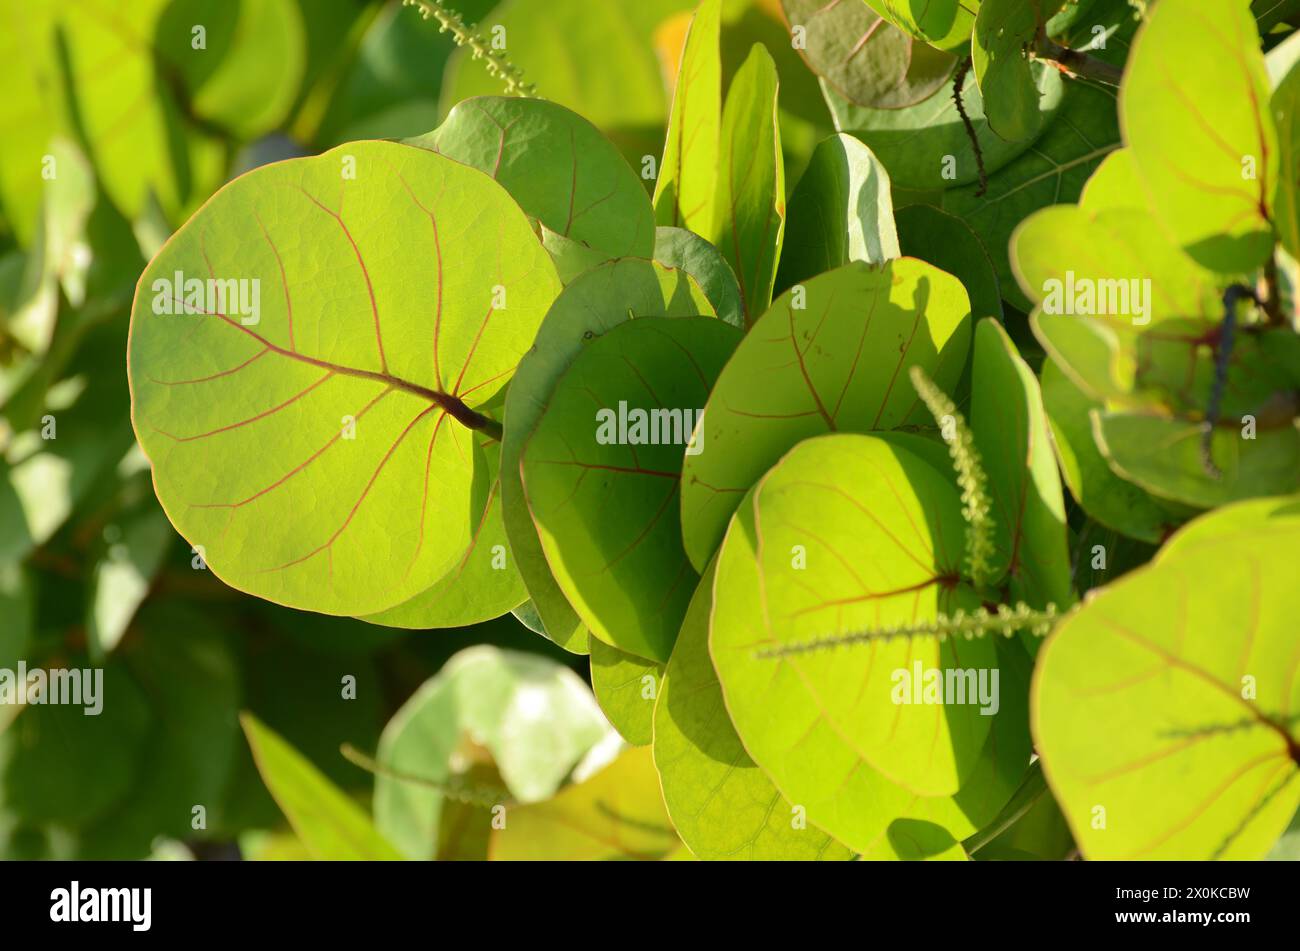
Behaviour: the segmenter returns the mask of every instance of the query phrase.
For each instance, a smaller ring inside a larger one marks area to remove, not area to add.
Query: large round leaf
[[[548,636],[558,644],[576,652],[586,652],[586,631],[553,579],[524,500],[519,473],[524,444],[533,431],[560,377],[589,340],[629,319],[645,316],[693,316],[713,312],[707,296],[686,272],[639,260],[624,260],[597,267],[567,286],[553,304],[531,347],[520,362],[507,398],[502,447],[501,489],[504,520],[512,554]]]
[[[611,645],[650,660],[667,661],[696,579],[682,546],[678,496],[683,453],[708,453],[713,448],[701,440],[687,447],[712,383],[741,337],[739,330],[713,318],[675,319],[650,318],[622,323],[588,344],[558,382],[523,456],[522,471],[528,505],[554,576],[581,619],[595,636]]]
[[[787,450],[803,438],[835,431],[864,432],[933,423],[906,380],[911,366],[920,365],[943,389],[952,390],[962,372],[970,340],[969,302],[958,280],[923,262],[902,258],[875,269],[858,262],[818,276],[784,294],[747,335],[711,393],[703,422],[705,452],[687,457],[683,468],[682,519],[686,549],[696,570],[702,570],[720,543],[728,520],[749,487]]]
[[[1300,700],[1293,618],[1300,606],[1291,557],[1300,541],[1300,523],[1293,505],[1270,500],[1242,504],[1205,516],[1177,534],[1153,564],[1112,584],[1063,622],[1041,650],[1033,688],[1034,733],[1048,780],[1083,852],[1090,859],[1262,858],[1300,804],[1295,711]]]
[[[707,644],[714,574],[712,564],[703,576],[691,602],[668,665],[654,713],[654,757],[663,790],[665,804],[679,834],[697,858],[731,860],[847,859],[849,850],[800,818],[799,814],[748,756],[727,714]]]
[[[177,529],[204,552],[208,565],[230,585],[280,603],[331,613],[366,614],[392,607],[429,588],[460,560],[487,499],[476,495],[469,426],[491,429],[491,421],[477,412],[504,386],[559,288],[555,272],[520,211],[504,190],[478,171],[413,147],[371,141],[259,169],[229,184],[169,241],[142,277],[133,313],[129,358],[136,436],[153,461],[156,492]]]
[[[1225,273],[1245,272],[1263,263],[1275,243],[1271,220],[1279,170],[1277,133],[1268,110],[1270,86],[1255,24],[1243,2],[1204,3],[1199,0],[1160,0],[1137,37],[1121,91],[1121,114],[1125,135],[1155,207],[1185,250],[1203,266]]]
[[[650,257],[654,246],[654,218],[644,187],[618,151],[589,121],[558,104],[537,99],[481,97],[458,103],[437,131],[405,141],[437,152],[489,174],[508,191],[524,211],[554,233],[595,252],[603,258]]]
[[[998,689],[1002,710],[979,706],[972,693],[946,704],[904,702],[929,671],[968,670],[988,686],[1002,665],[991,641],[881,640],[772,658],[761,651],[829,635],[914,623],[978,604],[973,592],[958,579],[964,528],[952,479],[899,444],[874,437],[839,434],[806,441],[790,452],[759,484],[733,520],[718,561],[709,645],[728,711],[746,750],[791,803],[806,806],[808,819],[855,850],[866,853],[905,834],[910,822],[925,854],[938,854],[972,831],[1005,801],[1028,760],[1023,721],[1006,735],[999,729],[983,755],[991,724],[1016,719],[1014,691]]]

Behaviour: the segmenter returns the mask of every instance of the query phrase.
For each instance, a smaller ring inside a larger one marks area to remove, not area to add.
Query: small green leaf
[[[881,16],[910,35],[942,49],[954,49],[960,47],[970,39],[980,0],[866,0],[867,4]]]
[[[1273,247],[1273,204],[1279,172],[1277,132],[1268,111],[1269,83],[1255,25],[1244,3],[1235,0],[1207,5],[1197,0],[1160,0],[1138,34],[1121,89],[1120,106],[1125,135],[1154,206],[1183,248],[1201,265],[1219,272],[1233,274],[1248,271],[1262,263]]]
[[[651,744],[653,714],[665,667],[610,646],[597,638],[591,641],[591,676],[592,688],[601,709],[620,735],[632,746],[645,746]]]
[[[907,373],[912,365],[921,365],[943,389],[952,390],[961,374],[970,341],[970,305],[958,280],[920,261],[902,259],[874,268],[857,262],[818,276],[786,292],[747,334],[711,392],[702,425],[705,452],[687,457],[683,468],[682,519],[685,547],[697,571],[704,568],[720,544],[729,518],[750,486],[799,440],[833,431],[863,432],[932,425],[929,415],[908,384]]]
[[[701,440],[687,446],[716,376],[740,339],[739,330],[713,318],[646,318],[622,323],[589,343],[559,380],[522,458],[522,473],[528,506],[554,577],[583,622],[604,642],[649,660],[666,661],[694,586],[694,573],[682,547],[678,496],[683,453],[704,454],[714,449]]]
[[[246,712],[240,719],[260,774],[302,843],[316,860],[384,861],[401,859],[402,855],[381,835],[361,808],[328,780],[319,770],[279,736]]]
[[[1300,540],[1294,503],[1263,500],[1226,508],[1195,521],[1172,539],[1153,563],[1106,587],[1062,623],[1040,651],[1033,689],[1034,734],[1049,783],[1088,859],[1247,859],[1264,857],[1300,804],[1295,711],[1300,699],[1300,682],[1295,679],[1294,615],[1300,607],[1291,556]]]
[[[784,248],[775,286],[781,292],[797,283],[855,260],[877,265],[900,256],[888,173],[866,145],[849,135],[837,134],[818,144],[801,179],[791,195]]]
[[[668,664],[654,715],[654,761],[660,776],[665,803],[680,836],[695,855],[703,859],[736,860],[848,859],[850,852],[814,826],[798,822],[799,814],[748,756],[728,716],[708,647],[709,616],[711,611],[714,570],[712,563],[696,589]]]
[[[479,411],[499,395],[560,288],[553,268],[518,208],[502,188],[480,172],[420,148],[370,141],[257,169],[227,186],[172,238],[142,276],[133,313],[130,364],[135,431],[153,462],[156,492],[170,518],[223,581],[269,600],[328,613],[366,615],[405,602],[457,569],[487,503],[488,480],[474,474],[470,426],[489,433],[495,424]]]
[[[739,285],[734,273],[724,257],[712,244],[693,232],[671,227],[656,228],[655,261],[667,267],[685,271],[700,285],[719,318],[732,325],[743,328],[744,320]]]
[[[985,103],[985,113],[991,129],[1004,140],[1022,141],[1034,138],[1040,133],[1044,122],[1044,115],[1039,108],[1040,95],[1026,50],[1038,31],[1037,7],[1020,0],[983,0],[977,14],[972,45],[973,68]]]
[[[762,44],[755,44],[748,58],[732,80],[723,114],[721,138],[721,171],[717,185],[712,240],[731,265],[739,281],[747,327],[753,323],[770,304],[785,221],[784,163],[777,111],[778,77],[773,59]]]
[[[507,397],[502,448],[501,489],[504,520],[512,554],[549,638],[569,650],[586,653],[588,634],[553,578],[523,497],[519,471],[524,447],[548,403],[557,382],[590,339],[631,318],[645,316],[692,316],[711,313],[711,304],[698,284],[684,271],[670,269],[648,261],[624,260],[595,268],[565,288],[547,314],[533,344],[520,361]]]
[[[690,21],[680,61],[662,160],[659,168],[654,195],[655,220],[659,225],[688,229],[699,234],[712,234],[717,177],[722,105],[722,90],[720,50],[721,0],[703,0]]]

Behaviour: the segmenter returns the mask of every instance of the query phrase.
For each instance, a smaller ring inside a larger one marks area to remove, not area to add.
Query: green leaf
[[[1290,65],[1285,77],[1276,83],[1270,103],[1270,111],[1278,133],[1280,153],[1277,192],[1274,204],[1274,219],[1281,242],[1293,256],[1300,255],[1300,59]],[[1293,35],[1286,45],[1300,58],[1300,41]]]
[[[554,578],[592,634],[611,645],[649,660],[666,661],[693,589],[693,570],[682,548],[678,496],[683,453],[707,454],[713,448],[698,439],[689,446],[699,412],[719,371],[740,339],[739,330],[713,318],[673,319],[650,318],[624,322],[589,343],[559,380],[522,458],[522,476],[528,505]]]
[[[917,40],[886,21],[870,7],[854,0],[829,4],[819,0],[781,0],[790,29],[803,29],[799,51],[810,69],[850,102],[877,109],[898,109],[916,105],[939,91],[950,78],[957,58]]]
[[[866,145],[849,135],[835,134],[818,145],[790,199],[785,244],[775,285],[780,290],[855,260],[877,265],[900,256],[888,173]]]
[[[434,151],[485,172],[505,188],[525,212],[555,234],[599,254],[602,259],[651,256],[654,244],[653,212],[640,181],[615,148],[589,121],[558,104],[537,99],[481,97],[458,103],[438,130],[404,142]]]
[[[1257,22],[1261,34],[1266,34],[1280,23],[1288,19],[1294,19],[1300,12],[1300,0],[1251,0],[1251,11]]]
[[[744,321],[739,285],[732,269],[720,252],[709,242],[695,233],[678,228],[661,227],[656,229],[655,261],[667,267],[683,270],[699,284],[720,319],[737,327],[743,327]]]
[[[710,238],[723,253],[738,278],[747,326],[752,324],[771,302],[785,219],[785,183],[777,100],[779,82],[774,61],[763,45],[755,44],[748,58],[732,80],[722,118],[721,148],[721,170],[715,192],[714,228]]]
[[[917,190],[942,190],[979,182],[978,164],[966,130],[958,112],[950,86],[914,106],[903,109],[875,109],[854,105],[823,82],[823,91],[838,131],[846,132],[864,141],[887,167],[894,185]],[[992,175],[1021,155],[1033,144],[1033,140],[1005,141],[992,130],[985,115],[985,104],[973,75],[963,81],[962,100],[979,142],[987,173]],[[1045,125],[1061,109],[1065,93],[1060,73],[1036,63],[1033,70]]]
[[[1043,401],[1052,430],[1053,443],[1063,476],[1074,498],[1090,517],[1123,535],[1152,543],[1159,543],[1171,530],[1177,520],[1136,485],[1116,475],[1100,452],[1093,435],[1093,413],[1101,411],[1101,406],[1080,390],[1054,362],[1049,360],[1043,366],[1041,380]]]
[[[895,217],[901,255],[924,261],[958,278],[970,297],[972,314],[979,317],[1003,318],[1003,306],[999,282],[987,249],[977,235],[962,221],[930,205],[916,204],[897,210]]]
[[[487,480],[474,474],[469,426],[491,432],[493,421],[479,412],[504,386],[560,288],[553,268],[512,199],[484,174],[430,152],[398,144],[369,142],[257,169],[227,186],[175,235],[145,272],[132,316],[130,371],[137,436],[153,462],[156,492],[173,523],[226,583],[269,600],[328,613],[366,615],[406,602],[456,569],[487,503]],[[179,297],[211,279],[240,281],[241,307],[182,304]]]
[[[993,257],[1002,291],[1008,302],[1023,310],[1030,310],[1030,303],[1018,289],[1006,253],[1015,228],[1032,212],[1049,205],[1076,200],[1096,165],[1121,144],[1112,95],[1102,88],[1071,83],[1060,110],[1031,148],[990,177],[987,195],[979,196],[978,186],[968,185],[944,192],[942,209],[960,218],[979,235]]]
[[[1300,696],[1295,670],[1294,614],[1300,606],[1290,556],[1300,539],[1293,501],[1262,500],[1228,508],[1201,518],[1176,535],[1153,563],[1108,586],[1062,622],[1040,652],[1033,690],[1034,734],[1049,782],[1085,856],[1091,859],[1246,859],[1263,857],[1300,805],[1294,711]]]
[[[98,660],[116,647],[146,595],[168,549],[176,538],[165,516],[151,496],[118,519],[104,527],[105,547],[92,570],[86,621],[87,639]]]
[[[667,667],[654,713],[654,759],[661,781],[665,803],[680,836],[695,855],[703,859],[787,860],[798,859],[844,860],[850,857],[848,850],[815,827],[799,821],[798,813],[747,755],[728,715],[707,646],[715,566],[711,564],[696,589]]]
[[[488,856],[494,860],[657,860],[667,858],[681,845],[665,809],[649,748],[632,748],[621,753],[617,759],[591,777],[565,789],[548,801],[511,808],[506,812],[504,828],[493,830]]]
[[[364,617],[368,623],[411,629],[459,627],[490,620],[513,610],[527,599],[526,588],[510,553],[501,511],[499,472],[500,452],[496,440],[483,433],[474,433],[472,440],[474,477],[487,480],[487,502],[479,521],[473,527],[469,542],[455,568],[435,585],[406,602],[382,612]]]
[[[686,458],[682,473],[682,520],[685,549],[697,571],[704,568],[720,544],[729,518],[750,486],[799,440],[833,431],[863,432],[932,425],[929,415],[906,382],[910,366],[919,365],[945,390],[954,388],[963,370],[970,339],[970,306],[958,280],[920,261],[902,259],[874,268],[858,262],[818,276],[784,294],[746,336],[710,394],[702,427],[705,451]]]
[[[1195,0],[1161,0],[1138,33],[1121,90],[1120,104],[1125,135],[1154,206],[1183,248],[1202,266],[1224,273],[1243,273],[1261,264],[1273,248],[1273,204],[1279,170],[1277,132],[1268,113],[1269,83],[1254,22],[1241,0],[1207,5]]]
[[[709,313],[712,305],[689,274],[646,261],[624,260],[597,267],[567,286],[551,307],[529,351],[522,357],[507,397],[502,448],[501,489],[504,521],[513,557],[549,638],[569,650],[585,654],[587,632],[553,578],[524,499],[519,472],[524,445],[533,432],[558,381],[588,341],[630,318],[645,316],[692,316]]]
[[[992,641],[880,640],[821,651],[762,658],[761,650],[851,630],[874,630],[975,606],[979,599],[958,577],[964,527],[952,478],[900,445],[869,436],[837,434],[801,442],[768,473],[736,515],[719,557],[709,644],[728,712],[747,751],[791,803],[806,807],[808,819],[857,852],[941,854],[993,816],[1018,783],[1029,757],[1022,714],[1015,712],[1014,690],[999,689],[1003,709],[985,717],[973,703],[895,704],[916,669],[986,669],[1006,668]],[[984,753],[991,723],[999,727]]]
[[[455,654],[437,675],[421,686],[393,717],[383,732],[377,758],[384,768],[376,778],[374,811],[377,828],[410,859],[433,858],[442,814],[449,801],[430,783],[456,788],[456,780],[470,770],[479,749],[486,752],[511,797],[524,803],[550,798],[582,757],[608,733],[608,727],[588,688],[573,671],[545,658],[479,645]]]
[[[973,68],[986,106],[985,113],[990,126],[997,135],[1008,141],[1020,141],[1035,138],[1041,131],[1045,117],[1039,108],[1040,95],[1026,50],[1034,39],[1038,28],[1038,8],[1019,0],[983,0],[977,14],[972,45]]]
[[[610,646],[598,639],[592,639],[590,667],[592,688],[601,709],[625,741],[633,746],[645,746],[651,744],[654,709],[665,667]]]
[[[260,774],[300,840],[315,860],[383,861],[401,859],[402,855],[381,835],[361,808],[328,780],[313,764],[251,714],[244,713],[240,719]]]
[[[717,185],[722,103],[721,64],[719,48],[721,24],[721,0],[702,0],[690,22],[682,51],[665,143],[654,194],[655,221],[660,225],[684,228],[699,234],[713,233],[714,195]]]
[[[979,323],[975,333],[971,420],[972,428],[989,481],[994,525],[994,576],[1007,575],[1011,603],[1022,601],[1041,609],[1052,603],[1063,608],[1073,600],[1063,497],[1037,377],[1021,357],[1003,327],[991,318]]]
[[[867,4],[881,16],[910,35],[942,49],[953,49],[961,46],[969,40],[975,23],[975,16],[980,6],[979,0],[866,0]]]

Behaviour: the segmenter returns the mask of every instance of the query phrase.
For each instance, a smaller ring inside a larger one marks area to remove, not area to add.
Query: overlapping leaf
[[[750,486],[799,440],[833,431],[864,432],[933,424],[907,382],[909,367],[919,364],[943,389],[954,389],[967,356],[971,330],[969,301],[958,280],[923,262],[902,258],[877,268],[855,263],[818,276],[786,292],[748,333],[711,392],[702,425],[706,452],[688,457],[683,468],[682,521],[686,551],[697,570],[702,570],[717,549],[731,515]]]
[[[548,637],[568,649],[581,653],[586,651],[586,631],[552,577],[524,499],[519,473],[524,446],[541,416],[558,381],[588,341],[628,319],[645,316],[692,316],[711,313],[711,304],[698,284],[686,273],[641,260],[624,260],[595,268],[564,289],[548,313],[532,346],[520,361],[507,397],[502,448],[501,491],[505,526],[512,553]]]
[[[591,639],[591,676],[592,688],[601,709],[618,732],[632,746],[645,746],[651,743],[654,711],[664,672],[664,666],[610,646],[598,639]]]
[[[739,330],[713,318],[677,319],[648,318],[621,323],[590,343],[557,383],[520,464],[528,506],[556,581],[592,634],[611,645],[650,660],[666,661],[695,584],[695,575],[682,547],[679,502],[683,452],[704,455],[714,448],[698,438],[689,448],[697,417],[718,374],[740,338]]]
[[[980,4],[979,0],[866,0],[867,5],[897,27],[912,36],[943,49],[957,48],[969,40]]]
[[[982,0],[976,17],[972,46],[973,67],[985,104],[985,113],[992,131],[1004,139],[1015,142],[1034,138],[1040,131],[1045,118],[1039,108],[1040,95],[1026,50],[1038,30],[1037,14],[1041,8],[1016,0]]]

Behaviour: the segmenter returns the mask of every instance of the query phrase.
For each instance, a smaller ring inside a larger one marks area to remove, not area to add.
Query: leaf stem
[[[1033,56],[1038,59],[1052,63],[1061,71],[1075,78],[1088,80],[1114,87],[1121,85],[1124,70],[1085,52],[1064,47],[1040,32],[1033,49]]]
[[[973,62],[972,57],[967,56],[960,62],[954,75],[952,97],[975,156],[978,171],[980,186],[974,197],[983,197],[988,191],[988,179],[982,149],[972,121],[967,113],[963,99],[963,90],[966,78],[970,74]]]

